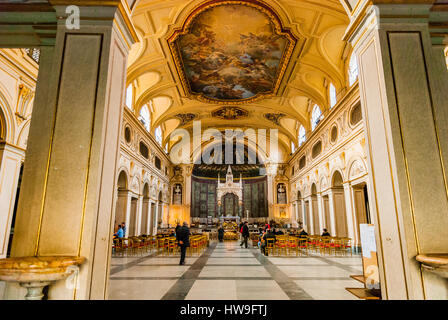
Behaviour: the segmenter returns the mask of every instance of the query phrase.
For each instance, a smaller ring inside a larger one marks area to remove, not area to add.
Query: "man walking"
[[[179,246],[181,250],[181,256],[179,265],[184,265],[185,263],[185,258],[187,247],[191,246],[190,245],[190,241],[189,239],[190,235],[190,231],[188,227],[188,223],[187,222],[183,222],[183,226],[179,229],[176,235],[177,240]]]
[[[245,248],[248,248],[248,239],[250,235],[248,226],[248,222],[246,221],[243,226],[242,229],[242,233],[243,241],[245,245]]]

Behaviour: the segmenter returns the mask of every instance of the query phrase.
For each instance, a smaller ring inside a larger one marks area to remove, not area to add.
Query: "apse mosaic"
[[[275,94],[277,90],[296,41],[294,37],[288,32],[283,31],[280,21],[270,9],[257,2],[258,1],[214,1],[197,9],[187,20],[182,31],[175,32],[169,41],[182,82],[188,93],[202,100],[211,101],[232,102],[253,100],[260,97]]]

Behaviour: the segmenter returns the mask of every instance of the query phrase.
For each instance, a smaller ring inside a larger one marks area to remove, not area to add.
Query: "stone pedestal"
[[[58,281],[67,279],[71,275],[76,277],[78,272],[78,266],[82,264],[86,259],[82,257],[26,257],[16,258],[0,259],[0,280],[17,283],[28,291],[25,296],[25,300],[41,300],[44,296],[43,291],[44,287],[52,285]],[[72,286],[69,282],[65,286]]]

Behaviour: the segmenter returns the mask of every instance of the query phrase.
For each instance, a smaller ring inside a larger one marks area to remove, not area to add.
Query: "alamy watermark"
[[[71,5],[66,7],[66,9],[65,13],[68,14],[68,15],[65,21],[66,28],[70,30],[79,30],[80,28],[80,8],[76,5]]]

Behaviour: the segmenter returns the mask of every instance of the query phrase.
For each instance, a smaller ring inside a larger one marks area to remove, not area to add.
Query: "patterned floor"
[[[229,242],[219,243],[213,242],[208,249],[199,256],[187,257],[185,266],[179,266],[179,257],[160,256],[150,255],[145,257],[117,258],[112,258],[109,299],[120,300],[222,300],[283,300],[287,299],[296,300],[324,299],[339,300],[352,300],[356,298],[345,290],[345,287],[362,287],[362,284],[348,277],[353,274],[362,274],[362,264],[360,256],[334,257],[309,256],[305,257],[266,257],[260,254],[260,250],[241,248],[237,242]]]

